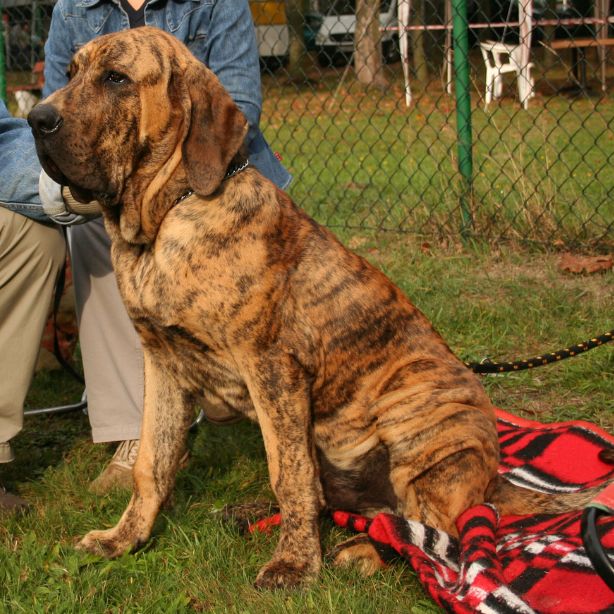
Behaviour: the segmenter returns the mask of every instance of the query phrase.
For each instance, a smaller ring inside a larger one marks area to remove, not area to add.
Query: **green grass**
[[[219,511],[225,504],[270,496],[262,442],[257,427],[247,423],[226,427],[202,426],[191,443],[192,459],[178,479],[174,507],[161,515],[152,540],[143,551],[109,562],[74,551],[74,539],[91,529],[111,526],[122,512],[128,495],[95,496],[86,489],[111,454],[107,446],[90,444],[87,417],[77,414],[28,418],[22,433],[14,440],[17,462],[0,467],[0,481],[32,502],[31,512],[22,518],[4,517],[0,527],[0,611],[11,612],[270,612],[429,613],[438,611],[422,590],[412,570],[399,563],[366,580],[351,570],[339,570],[326,565],[314,586],[300,591],[258,592],[251,586],[260,566],[267,561],[275,545],[276,535],[245,538],[221,521]],[[497,249],[428,246],[398,235],[344,232],[342,238],[391,276],[432,320],[458,355],[465,359],[514,359],[556,349],[612,328],[613,272],[590,276],[574,276],[558,271],[556,255]],[[541,421],[586,419],[614,433],[614,343],[557,364],[535,370],[483,379],[494,401],[504,409]],[[62,372],[37,374],[28,403],[32,407],[79,399],[80,387]],[[322,530],[325,550],[348,535],[324,520]]]

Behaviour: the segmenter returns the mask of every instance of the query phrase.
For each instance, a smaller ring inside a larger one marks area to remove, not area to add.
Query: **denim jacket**
[[[255,30],[247,0],[147,0],[145,7],[145,24],[165,30],[184,42],[196,57],[202,61],[215,73],[246,117],[250,127],[247,138],[250,162],[279,187],[286,188],[292,178],[272,152],[258,126],[262,103],[259,64]],[[84,44],[101,35],[129,28],[128,17],[116,0],[58,0],[54,8],[49,35],[45,48],[45,84],[43,96],[47,96],[67,83],[66,69],[73,54]],[[2,134],[6,123],[0,107],[0,202],[31,217],[36,217],[25,203],[37,190],[38,184],[12,200],[4,195],[3,183],[6,175],[2,161],[8,156],[2,149],[6,146],[14,152],[17,146],[3,145],[10,135]],[[33,151],[32,137],[17,129],[19,145],[25,152]],[[35,173],[38,181],[38,162],[35,156],[37,173],[26,172],[20,183],[29,182]],[[23,162],[29,167],[34,163],[24,159],[25,155],[19,154],[23,165],[15,167],[15,172],[24,172]],[[9,184],[16,188],[16,178],[7,177]],[[5,184],[10,194],[12,186]],[[35,205],[40,202],[36,194]]]
[[[51,222],[42,209],[38,191],[38,184],[41,167],[38,160],[31,130],[25,120],[12,117],[3,102],[0,98],[0,205],[41,222]]]

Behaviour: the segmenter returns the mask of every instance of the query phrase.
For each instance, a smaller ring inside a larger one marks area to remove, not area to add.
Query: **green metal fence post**
[[[454,56],[457,127],[459,170],[463,183],[460,199],[461,217],[461,236],[468,237],[472,227],[472,219],[470,205],[472,194],[473,165],[472,154],[471,104],[470,95],[468,33],[468,25],[466,0],[451,0],[452,8]]]
[[[4,29],[4,22],[3,17],[2,2],[0,2],[0,97],[3,101],[7,102],[6,81],[6,73],[5,52]]]

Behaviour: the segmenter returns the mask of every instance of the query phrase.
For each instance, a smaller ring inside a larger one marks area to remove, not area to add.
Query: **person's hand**
[[[42,169],[39,179],[39,195],[45,212],[53,222],[65,226],[81,224],[100,216],[101,212],[99,203],[95,201],[85,204],[80,203],[73,198],[69,190],[66,186],[63,187],[51,179]]]

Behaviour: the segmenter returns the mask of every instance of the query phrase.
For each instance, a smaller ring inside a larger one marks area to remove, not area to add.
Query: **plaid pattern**
[[[578,421],[544,425],[537,422],[525,420],[498,410],[497,415],[497,423],[501,450],[500,473],[515,484],[543,492],[557,493],[572,492],[601,484],[613,475],[612,465],[598,461],[598,455],[601,450],[611,449],[614,444],[614,439],[608,434],[589,423]]]
[[[445,533],[401,517],[384,514],[369,519],[339,511],[332,513],[336,524],[360,532],[366,532],[385,562],[400,558],[408,561],[433,599],[446,610],[457,613],[482,612],[496,614],[519,613],[544,613],[573,614],[614,612],[614,594],[594,571],[585,553],[580,535],[580,511],[558,515],[507,516],[500,519],[493,505],[484,504],[467,510],[457,521],[460,538],[456,540]],[[596,427],[585,422],[570,422],[547,425],[518,418],[499,410],[497,414],[501,451],[500,472],[516,484],[545,492],[559,493],[570,492],[601,484],[614,475],[613,465],[602,460],[602,451],[614,447],[614,438]],[[610,555],[614,557],[614,517],[601,518],[598,524],[602,543]]]
[[[499,516],[493,506],[485,503],[468,510],[457,519],[459,539],[415,521],[382,513],[371,519],[341,511],[333,511],[333,520],[338,525],[368,535],[384,561],[405,560],[410,564],[435,602],[448,611],[458,614],[482,613],[493,614],[577,614],[614,614],[614,594],[596,573],[585,553],[580,534],[581,510],[560,515]],[[603,452],[614,452],[614,437],[590,423],[576,421],[544,425],[496,410],[501,450],[500,473],[518,485],[552,493],[571,492],[603,484],[614,476],[614,467]],[[614,557],[614,515],[598,520],[599,539],[610,557]],[[249,525],[249,532],[267,532],[282,521],[280,513]],[[596,498],[606,506],[614,501],[614,482]]]

